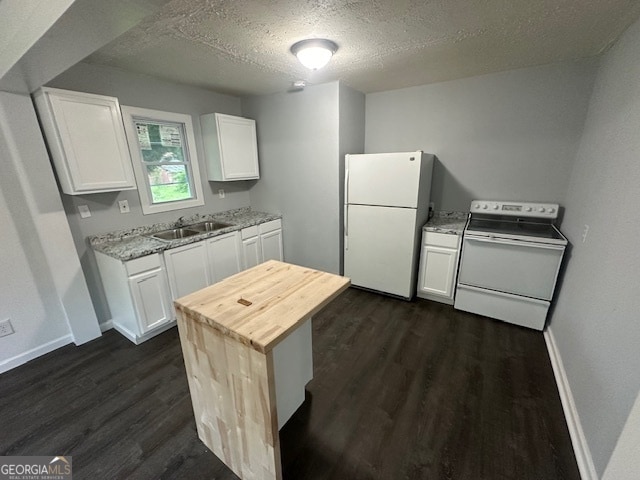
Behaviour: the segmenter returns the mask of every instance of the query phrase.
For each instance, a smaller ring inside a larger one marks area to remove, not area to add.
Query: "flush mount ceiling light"
[[[324,67],[329,61],[338,48],[336,43],[327,39],[307,39],[294,43],[291,48],[291,51],[305,67],[314,70]]]

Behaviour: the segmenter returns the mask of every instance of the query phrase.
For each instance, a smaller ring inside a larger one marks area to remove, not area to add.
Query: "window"
[[[122,113],[143,213],[148,214],[204,205],[202,189],[198,165],[192,122],[189,115],[158,111],[133,107],[122,106]]]

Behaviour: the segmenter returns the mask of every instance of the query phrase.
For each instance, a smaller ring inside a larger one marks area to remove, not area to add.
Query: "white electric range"
[[[471,204],[471,211],[463,235],[460,263],[454,308],[474,313],[539,330],[543,329],[556,284],[567,240],[552,222],[558,217],[558,204],[474,200]]]

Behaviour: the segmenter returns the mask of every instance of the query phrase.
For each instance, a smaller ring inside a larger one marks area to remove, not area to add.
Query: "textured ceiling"
[[[173,0],[133,28],[87,58],[86,62],[116,67],[231,94],[261,94],[286,91],[293,81],[302,79],[311,84],[339,80],[365,93],[401,88],[516,68],[595,56],[605,51],[640,14],[640,2],[636,0],[377,0],[271,0]],[[288,49],[298,40],[314,37],[330,38],[340,46],[338,52],[324,70],[312,72],[301,66]]]

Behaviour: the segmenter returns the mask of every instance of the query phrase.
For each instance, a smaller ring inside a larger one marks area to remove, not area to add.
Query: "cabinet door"
[[[211,284],[209,273],[207,250],[205,242],[203,241],[164,251],[164,254],[172,297],[174,300],[206,287]]]
[[[260,237],[258,236],[243,239],[242,242],[243,257],[244,263],[244,269],[247,269],[262,263],[262,254],[260,244]]]
[[[260,239],[262,254],[262,261],[275,260],[283,261],[283,253],[282,230],[276,230],[265,234],[260,234]]]
[[[167,287],[165,273],[162,268],[159,268],[129,277],[129,285],[140,328],[140,333],[143,334],[159,326],[163,325],[172,321],[174,317],[168,298],[170,293]]]
[[[420,271],[421,275],[419,288],[423,292],[453,298],[453,284],[455,273],[457,254],[457,250],[447,248],[425,245],[422,250]]]
[[[43,89],[38,94],[36,101],[49,147],[63,191],[68,194],[80,194],[135,189],[136,185],[117,98],[55,89]]]
[[[255,179],[259,177],[255,120],[227,115],[216,114],[216,119],[218,131],[220,153],[222,165],[222,173],[225,180]]]
[[[212,283],[218,282],[242,270],[242,255],[240,237],[239,232],[233,232],[228,234],[215,237],[207,241],[207,245],[210,269],[211,269],[210,275]]]

